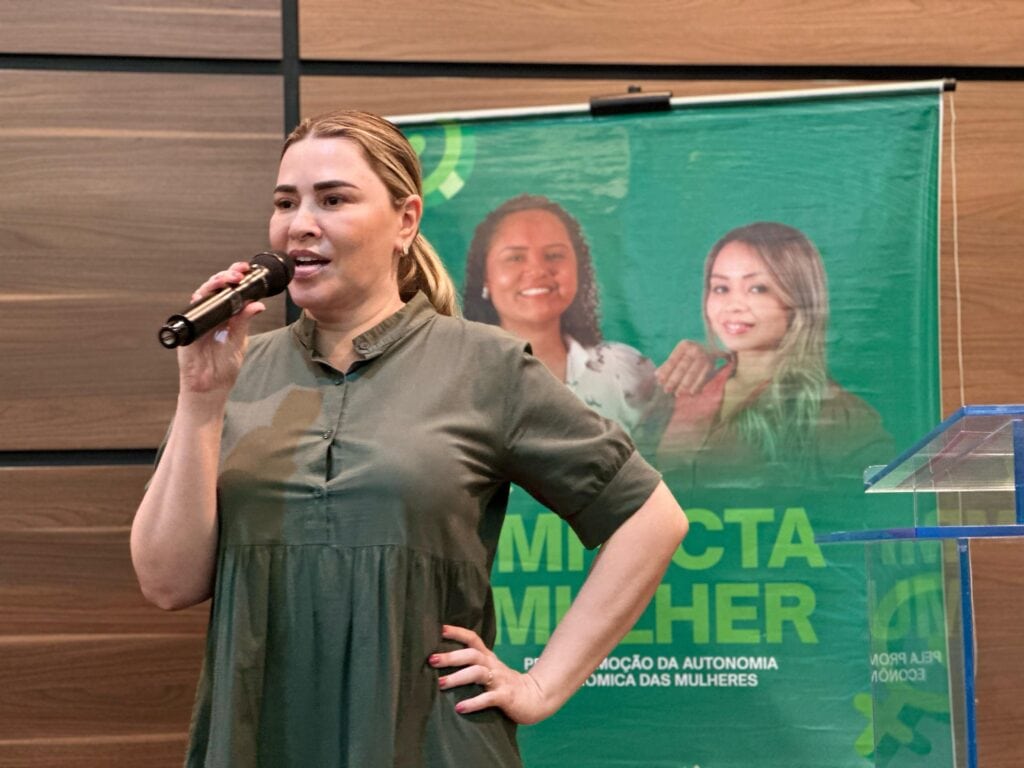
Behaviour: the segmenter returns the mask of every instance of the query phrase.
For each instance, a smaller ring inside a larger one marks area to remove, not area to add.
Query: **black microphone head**
[[[283,291],[287,286],[293,277],[295,268],[294,260],[284,253],[276,251],[268,251],[259,253],[251,259],[250,264],[264,268],[267,273],[266,278],[267,296],[273,296]]]

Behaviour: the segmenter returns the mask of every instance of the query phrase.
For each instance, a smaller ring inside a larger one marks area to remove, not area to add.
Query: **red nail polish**
[[[428,659],[428,663],[432,665],[437,665],[440,660],[438,654],[433,654]]]
[[[443,689],[445,686],[447,679],[446,677],[440,677],[438,681],[439,687]]]
[[[457,713],[463,713],[465,709],[465,705],[461,702],[457,703],[454,708]]]

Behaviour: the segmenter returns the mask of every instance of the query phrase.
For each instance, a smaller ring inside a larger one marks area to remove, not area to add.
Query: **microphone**
[[[161,344],[168,349],[188,345],[204,334],[236,315],[248,303],[267,297],[276,295],[284,290],[294,275],[294,261],[284,253],[272,251],[258,253],[250,262],[250,269],[237,285],[227,286],[215,293],[191,305],[180,313],[172,315],[161,328],[158,335]]]

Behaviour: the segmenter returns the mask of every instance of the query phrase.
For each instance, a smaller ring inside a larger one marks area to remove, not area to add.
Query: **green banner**
[[[940,554],[925,547],[893,555],[854,544],[820,545],[815,536],[833,531],[912,525],[912,500],[863,494],[863,469],[887,462],[932,427],[939,416],[937,304],[937,223],[941,110],[939,93],[906,91],[681,106],[665,112],[597,117],[582,113],[403,125],[424,162],[426,208],[424,228],[463,291],[465,314],[530,338],[535,352],[589,404],[623,424],[664,476],[690,517],[691,530],[646,612],[629,635],[561,712],[543,724],[519,730],[525,763],[532,768],[572,765],[712,768],[858,766],[953,765]],[[581,583],[591,559],[563,522],[515,488],[493,573],[499,656],[514,669],[529,669]],[[714,366],[694,391],[665,393],[653,373],[680,350]],[[555,315],[559,336],[543,335]]]

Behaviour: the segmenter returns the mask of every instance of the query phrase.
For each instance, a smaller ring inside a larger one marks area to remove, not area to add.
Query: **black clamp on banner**
[[[591,97],[590,102],[590,112],[592,116],[602,116],[637,113],[666,111],[670,111],[672,93],[668,91],[642,92],[639,86],[630,86],[625,94]]]

